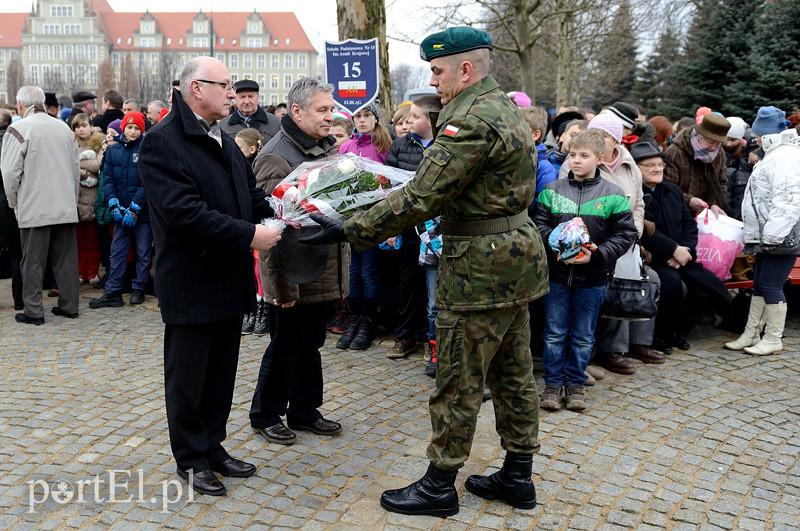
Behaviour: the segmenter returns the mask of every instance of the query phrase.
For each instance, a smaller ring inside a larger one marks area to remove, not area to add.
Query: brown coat
[[[104,138],[102,134],[96,133],[89,139],[85,141],[77,141],[79,154],[87,150],[95,151],[96,157],[89,159],[80,158],[80,181],[78,203],[78,211],[79,221],[84,222],[94,221],[96,219],[95,210],[95,205],[98,193],[99,173],[102,166],[102,142]]]
[[[266,300],[273,304],[284,304],[295,300],[299,304],[309,304],[333,301],[346,297],[349,291],[349,274],[350,252],[349,245],[345,243],[330,245],[326,269],[319,278],[309,283],[297,284],[288,281],[282,274],[274,249],[259,253],[259,267]],[[261,188],[269,195],[281,180],[285,177],[300,163],[299,158],[309,161],[328,157],[339,152],[333,144],[322,149],[316,144],[311,148],[305,143],[294,140],[282,129],[265,147],[256,159],[254,170],[256,178],[256,185]],[[296,161],[295,167],[290,166],[287,160]]]
[[[695,128],[690,128],[683,131],[678,135],[673,144],[668,147],[664,153],[666,165],[664,172],[664,179],[674,182],[682,189],[686,203],[693,197],[697,197],[705,201],[710,205],[717,205],[725,211],[729,210],[727,202],[727,177],[724,150],[720,148],[717,157],[709,164],[695,160],[694,153],[691,143],[691,131]]]

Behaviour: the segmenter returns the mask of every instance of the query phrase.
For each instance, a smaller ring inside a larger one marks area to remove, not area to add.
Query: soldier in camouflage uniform
[[[516,507],[531,508],[536,504],[531,476],[532,454],[538,450],[538,403],[529,350],[529,318],[527,303],[546,294],[548,285],[547,262],[540,235],[526,213],[535,191],[536,157],[528,127],[514,103],[508,99],[488,72],[491,41],[488,33],[472,28],[456,27],[428,36],[421,45],[421,58],[431,62],[432,82],[445,105],[436,122],[436,135],[412,181],[363,214],[351,218],[342,225],[325,218],[314,217],[324,230],[307,241],[325,242],[345,238],[360,248],[367,248],[408,227],[440,214],[442,218],[443,247],[439,268],[437,302],[440,309],[436,322],[439,352],[436,388],[429,400],[433,436],[427,452],[431,462],[424,478],[402,489],[385,491],[380,502],[387,510],[406,514],[453,515],[459,511],[458,498],[453,481],[470,452],[485,382],[491,390],[501,444],[507,452],[503,468],[491,476],[471,476],[465,485],[469,491],[488,499],[500,499]]]

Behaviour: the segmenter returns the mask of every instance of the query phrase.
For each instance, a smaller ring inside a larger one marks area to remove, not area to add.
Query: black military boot
[[[362,303],[362,311],[358,329],[355,336],[352,341],[350,347],[353,350],[365,350],[370,347],[375,337],[374,320],[377,304],[375,300],[371,299],[364,299]]]
[[[382,494],[380,502],[382,507],[391,512],[409,515],[428,515],[440,517],[452,516],[459,512],[459,501],[457,492],[454,486],[457,470],[451,471],[445,471],[435,468],[433,464],[430,464],[426,473],[421,479],[401,489],[387,490]]]
[[[359,329],[361,316],[357,315],[349,315],[345,323],[345,331],[339,338],[336,344],[337,349],[345,350],[349,349]]]
[[[500,500],[518,509],[533,509],[536,505],[536,497],[535,488],[531,480],[532,468],[532,455],[507,452],[503,466],[498,472],[488,476],[473,475],[468,478],[465,484],[467,490],[473,494],[488,500]]]
[[[263,300],[258,302],[258,308],[255,317],[253,328],[253,335],[257,335],[259,336],[267,334],[269,331],[269,306],[267,302]]]

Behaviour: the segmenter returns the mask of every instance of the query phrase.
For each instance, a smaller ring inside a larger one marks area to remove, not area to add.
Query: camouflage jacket
[[[526,210],[535,192],[536,158],[529,129],[517,108],[501,91],[493,77],[488,77],[460,93],[443,108],[436,123],[437,133],[434,143],[425,150],[424,157],[413,180],[367,211],[348,220],[343,227],[347,238],[359,248],[366,248],[400,232],[404,228],[440,215],[447,222],[461,222],[511,216]],[[530,220],[519,227],[507,232],[475,236],[444,235],[439,271],[437,301],[441,308],[457,311],[481,310],[519,305],[544,295],[548,288],[546,257],[540,236]]]

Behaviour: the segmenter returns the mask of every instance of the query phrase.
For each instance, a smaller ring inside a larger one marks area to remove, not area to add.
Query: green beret
[[[492,49],[492,44],[491,37],[488,33],[478,29],[470,27],[460,26],[462,27],[452,27],[440,32],[435,33],[428,36],[424,39],[420,45],[420,55],[422,60],[430,62],[434,58],[447,56],[482,48]]]

